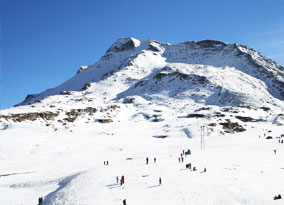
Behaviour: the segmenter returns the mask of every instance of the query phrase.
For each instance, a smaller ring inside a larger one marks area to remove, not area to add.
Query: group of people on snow
[[[43,203],[43,197],[40,197],[38,200],[38,205],[42,205]]]
[[[150,158],[146,157],[146,164],[149,164],[149,159]],[[153,160],[155,164],[157,160],[157,159],[154,157]]]

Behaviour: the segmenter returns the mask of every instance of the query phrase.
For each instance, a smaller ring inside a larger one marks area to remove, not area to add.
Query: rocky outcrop
[[[59,112],[55,112],[57,113],[46,111],[48,112],[42,112],[24,113],[14,114],[8,115],[4,115],[0,116],[0,120],[2,118],[8,121],[11,120],[15,122],[20,122],[28,120],[29,121],[34,121],[38,119],[48,120],[52,120],[59,115]]]
[[[91,85],[91,83],[85,83],[82,89],[82,91],[87,90]]]
[[[97,122],[104,123],[110,123],[114,121],[111,119],[97,119]]]
[[[226,122],[220,123],[219,124],[223,126],[224,131],[228,133],[241,132],[242,132],[247,130],[242,127],[244,126],[242,126],[236,122],[231,122],[230,119],[226,119]]]
[[[52,121],[57,117],[58,117],[60,113],[59,111],[55,112],[48,111],[44,112],[39,112],[23,113],[7,115],[0,115],[0,120],[3,119],[4,119],[7,121],[11,120],[14,122],[30,121],[34,121],[40,119],[46,120],[48,121]],[[72,122],[73,122],[77,119],[76,118],[84,114],[87,114],[91,116],[96,112],[97,112],[97,109],[96,108],[88,107],[87,108],[81,109],[72,109],[69,111],[64,113],[68,117],[63,118],[63,121]],[[57,120],[60,122],[62,122],[62,120]]]
[[[83,65],[82,64],[77,72],[77,74],[78,74],[84,70],[88,68],[88,66]]]

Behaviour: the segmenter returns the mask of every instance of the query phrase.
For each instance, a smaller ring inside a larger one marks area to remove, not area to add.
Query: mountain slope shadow
[[[44,198],[43,205],[51,205],[54,201],[56,198],[56,194],[65,187],[74,179],[80,175],[80,173],[75,173],[77,174],[74,174],[63,179],[63,180],[58,183],[59,187],[54,191],[49,194]]]

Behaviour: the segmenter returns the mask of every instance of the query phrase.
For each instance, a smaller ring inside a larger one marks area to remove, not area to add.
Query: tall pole
[[[201,131],[201,150],[205,150],[205,126],[203,125],[200,127]]]
[[[205,132],[204,128],[205,130],[205,126],[203,125],[199,128],[201,128],[201,150],[204,150],[205,148],[205,143],[204,138]]]

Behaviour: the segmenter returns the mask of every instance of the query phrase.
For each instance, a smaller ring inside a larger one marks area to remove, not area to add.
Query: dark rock
[[[239,116],[235,116],[236,118],[244,122],[257,122],[262,120],[252,118],[250,117]]]
[[[216,114],[215,112],[213,116],[216,117],[225,117],[225,114],[219,113],[221,112],[216,112]]]
[[[187,115],[187,118],[203,118],[206,116],[204,114],[200,114],[196,113],[197,114],[191,114]]]
[[[97,119],[98,122],[103,123],[110,123],[114,121],[111,119]]]
[[[119,45],[117,45],[111,46],[107,51],[107,53],[111,51],[118,52],[123,51],[130,50],[136,47],[135,46],[135,45],[132,39],[127,39],[129,40],[124,43]]]
[[[24,101],[28,101],[32,99],[34,96],[35,95],[29,94],[28,94],[24,100]]]
[[[62,119],[68,122],[74,122],[75,121],[77,117],[71,117],[67,118]]]
[[[61,91],[60,94],[63,95],[71,95],[71,91]]]
[[[154,138],[158,138],[163,139],[168,137],[168,135],[156,135],[158,136],[153,136]]]
[[[123,101],[123,103],[128,104],[130,104],[134,102],[135,98],[125,98]]]
[[[48,111],[46,112],[36,113],[25,113],[13,114],[6,116],[0,116],[0,118],[3,118],[7,120],[11,120],[15,122],[20,122],[28,120],[31,121],[38,120],[36,119],[52,120],[60,114],[58,113],[48,112]]]
[[[160,122],[164,120],[164,119],[161,118],[161,115],[153,115],[151,118],[151,122]]]
[[[82,91],[87,90],[91,85],[91,83],[85,83],[82,89]]]
[[[268,107],[261,107],[259,108],[265,111],[269,111],[271,109]]]
[[[214,40],[205,40],[197,42],[196,43],[196,44],[204,48],[210,48],[218,46],[225,46],[227,45],[223,42]]]
[[[230,121],[229,119],[225,120],[228,122],[218,123],[224,127],[222,128],[226,131],[225,132],[229,133],[240,132],[242,132],[246,130],[240,125],[236,122],[235,123]]]

